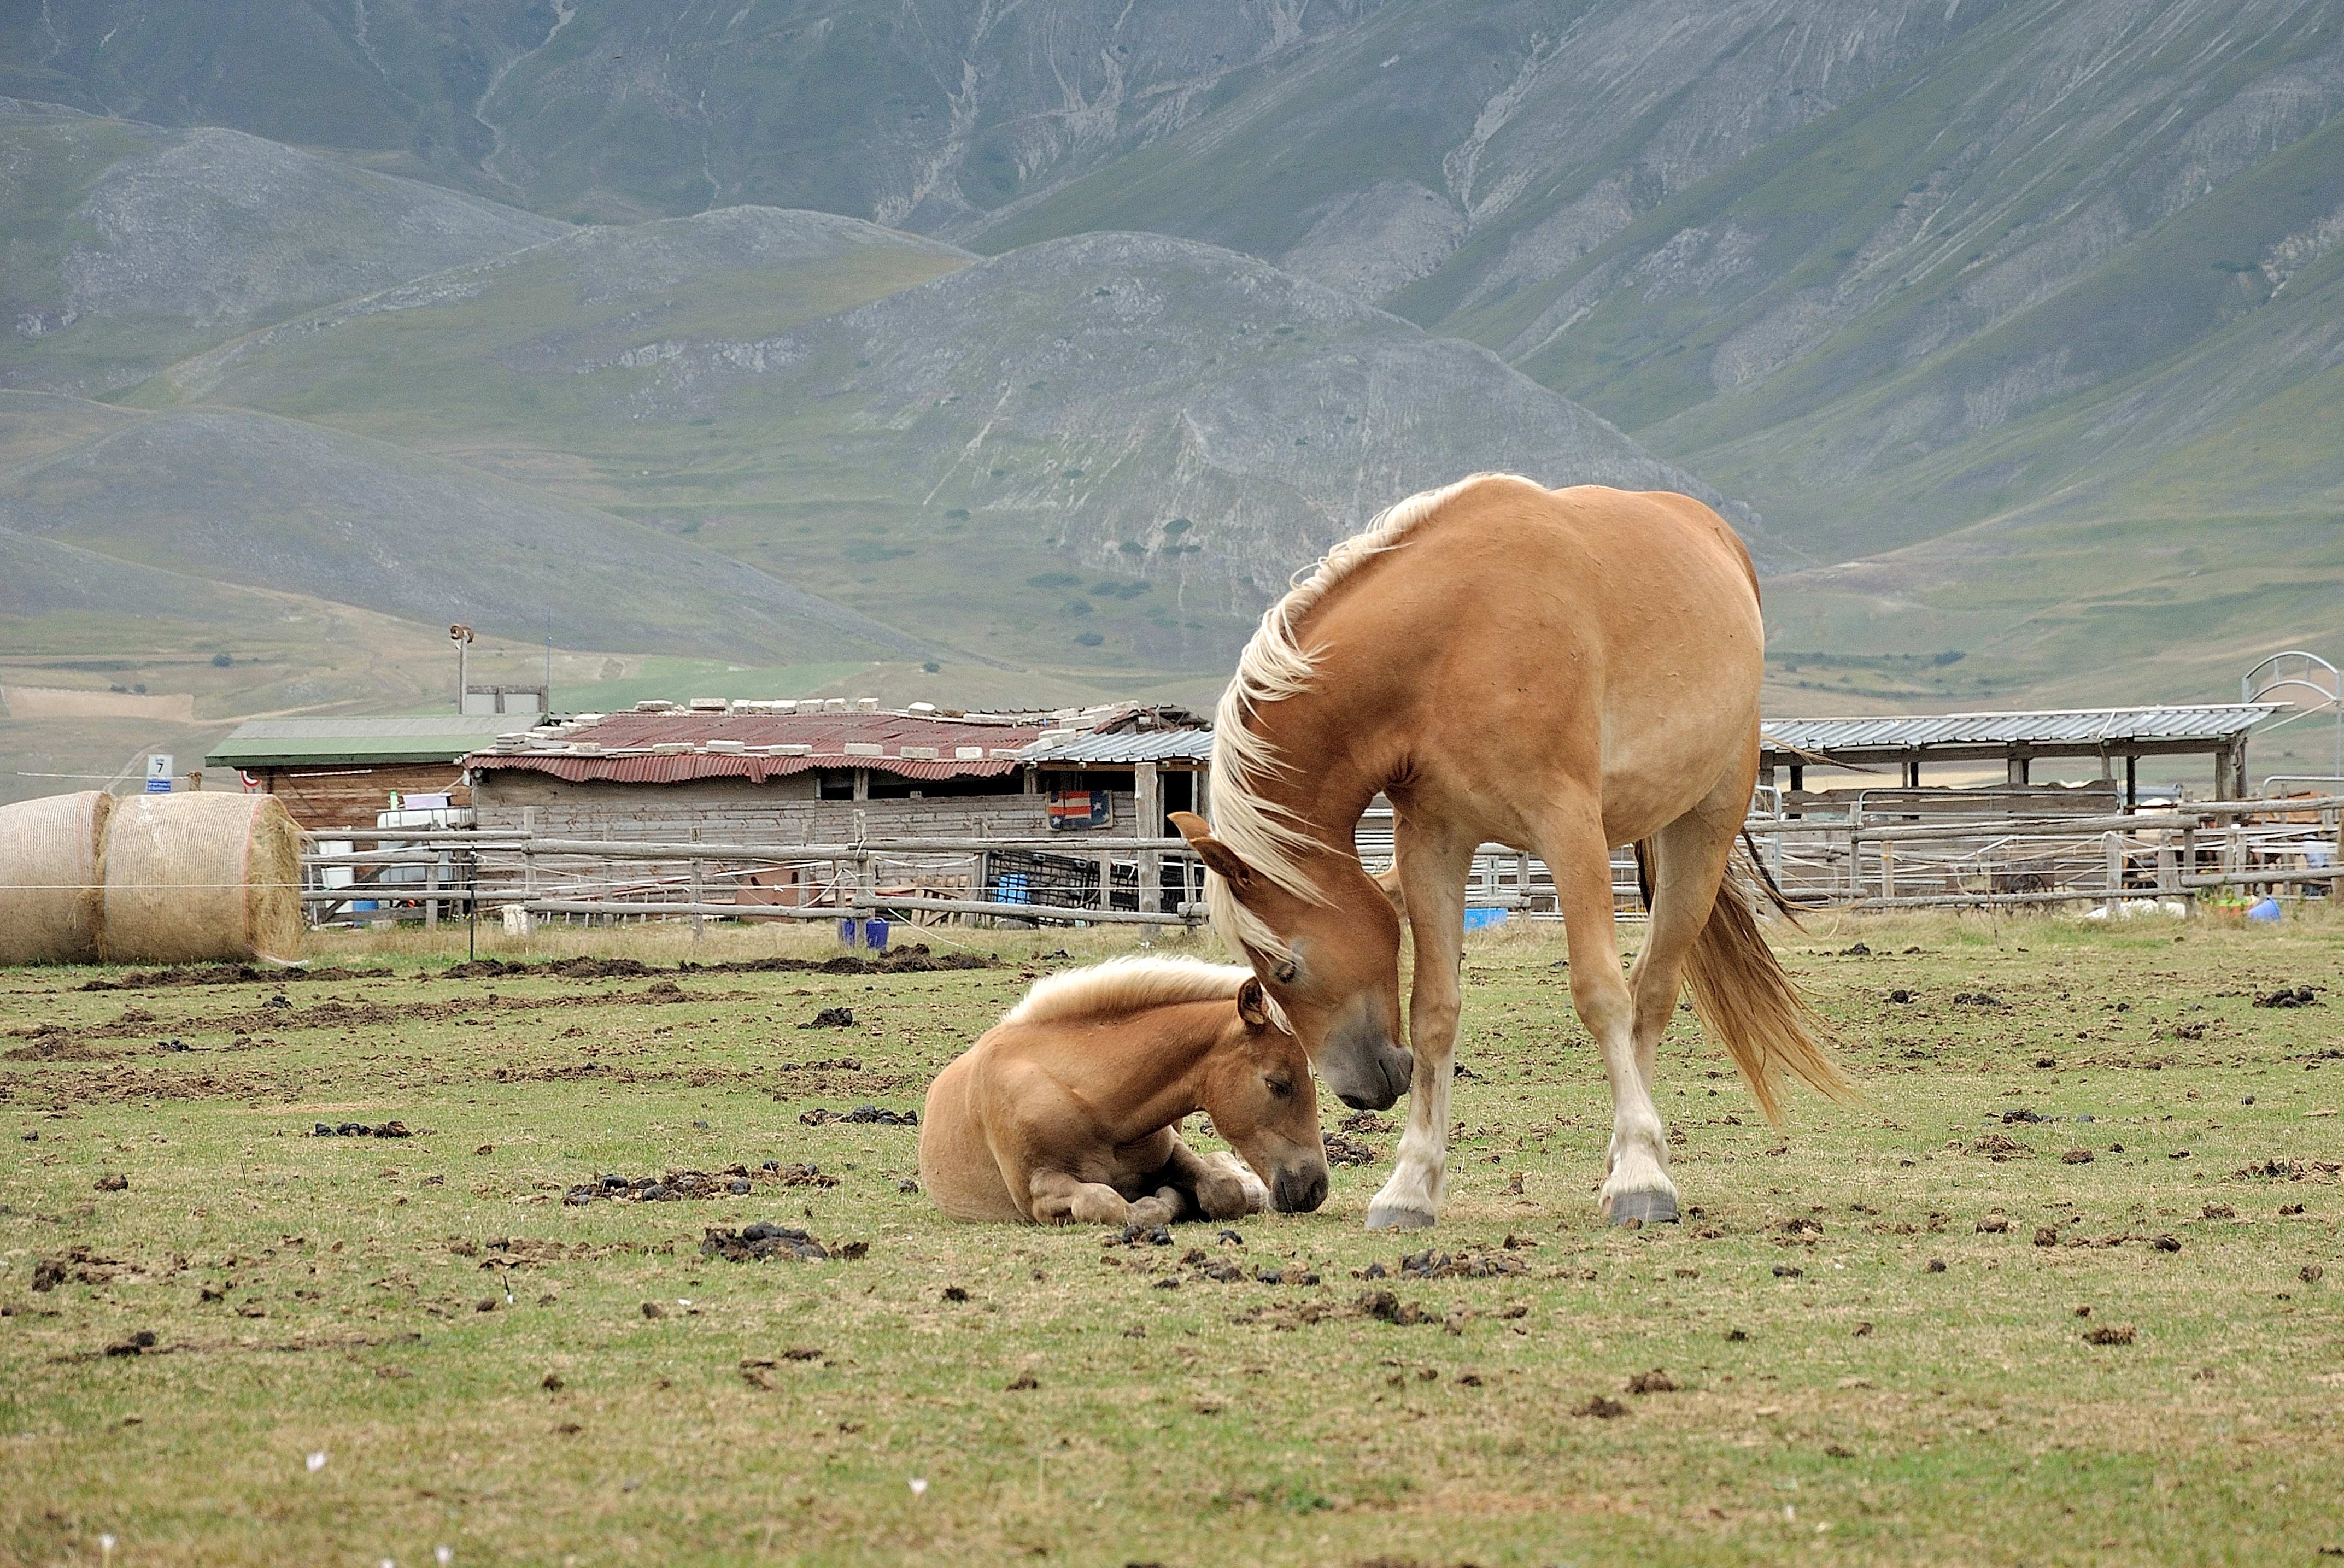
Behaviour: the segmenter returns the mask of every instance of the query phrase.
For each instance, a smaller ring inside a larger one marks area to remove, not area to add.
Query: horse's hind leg
[[[1554,877],[1568,942],[1573,1008],[1599,1047],[1612,1091],[1614,1115],[1607,1178],[1601,1191],[1600,1211],[1614,1223],[1677,1220],[1677,1195],[1669,1173],[1664,1130],[1652,1101],[1646,1061],[1640,1060],[1635,1040],[1636,1003],[1620,961],[1614,920],[1610,850],[1598,809],[1590,801],[1560,807],[1544,826],[1540,849]]]
[[[1650,841],[1651,917],[1646,939],[1629,977],[1633,999],[1632,1046],[1636,1071],[1648,1094],[1655,1084],[1657,1047],[1680,1002],[1685,961],[1709,918],[1748,799],[1748,783],[1737,771],[1692,811],[1663,828]],[[1666,1204],[1624,1193],[1612,1200],[1611,1217],[1621,1223],[1630,1219],[1674,1221],[1677,1216],[1672,1190]]]

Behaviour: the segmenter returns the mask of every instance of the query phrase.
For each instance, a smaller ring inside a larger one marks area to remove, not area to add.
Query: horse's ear
[[[1373,876],[1373,879],[1390,905],[1395,914],[1404,922],[1408,917],[1406,896],[1399,868],[1396,862],[1391,867]]]
[[[1269,1013],[1264,989],[1258,978],[1249,978],[1243,982],[1236,998],[1240,1018],[1249,1026],[1256,1029],[1266,1028],[1269,1021]]]
[[[1251,869],[1228,847],[1212,835],[1209,826],[1203,819],[1191,812],[1175,811],[1168,814],[1168,819],[1208,869],[1224,878],[1240,891],[1249,886],[1253,876]]]

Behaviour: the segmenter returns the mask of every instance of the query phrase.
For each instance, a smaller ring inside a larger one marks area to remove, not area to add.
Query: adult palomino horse
[[[1718,896],[1756,779],[1763,641],[1755,574],[1742,542],[1717,514],[1687,496],[1585,487],[1550,491],[1517,476],[1479,475],[1399,503],[1336,549],[1264,617],[1217,712],[1210,825],[1185,812],[1176,820],[1206,863],[1214,925],[1246,955],[1331,1089],[1353,1107],[1388,1107],[1412,1080],[1412,1101],[1394,1172],[1369,1207],[1369,1228],[1431,1225],[1442,1199],[1465,890],[1477,846],[1491,840],[1539,855],[1551,869],[1568,937],[1572,1003],[1602,1053],[1615,1117],[1600,1211],[1615,1222],[1675,1220],[1679,1208],[1652,1086],[1657,1044],[1688,978],[1698,1013],[1728,1050],[1770,1120],[1783,1070],[1842,1100],[1851,1091],[1822,1046],[1815,1020],[1768,949],[1739,886]],[[1651,928],[1632,971],[1623,978],[1614,933],[1610,849],[1637,843],[1651,869]],[[1389,900],[1356,857],[1355,826],[1379,790],[1394,805],[1399,900]],[[1408,1018],[1414,1059],[1400,1042],[1398,903],[1409,910],[1415,960]]]
[[[1260,983],[1246,968],[1131,958],[1046,978],[935,1080],[927,1096],[918,1147],[922,1185],[947,1213],[963,1220],[1162,1224],[1191,1210],[1225,1220],[1262,1209],[1316,1210],[1329,1185],[1309,1065],[1294,1036],[1272,1022]],[[1251,1171],[1224,1154],[1199,1156],[1178,1136],[1178,1122],[1202,1109]]]

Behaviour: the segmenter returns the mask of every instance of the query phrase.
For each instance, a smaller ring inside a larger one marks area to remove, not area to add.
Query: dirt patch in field
[[[36,1077],[0,1076],[0,1105],[16,1102],[22,1098],[35,1104],[48,1103],[59,1109],[82,1104],[145,1101],[177,1102],[210,1100],[283,1101],[291,1086],[273,1076],[202,1071],[186,1074],[154,1069],[143,1073],[126,1062],[108,1072],[98,1070],[45,1072]]]
[[[92,1048],[63,1027],[51,1024],[34,1031],[31,1042],[0,1053],[0,1060],[28,1062],[89,1062],[118,1060],[124,1052]]]
[[[153,970],[133,971],[114,979],[94,979],[74,989],[85,992],[215,985],[330,981],[342,982],[396,979],[397,972],[388,969],[352,970],[337,966],[306,969],[222,964],[179,966]]]
[[[991,959],[969,953],[934,954],[925,944],[913,943],[872,959],[843,954],[823,960],[778,958],[704,964],[686,960],[669,970],[630,959],[578,958],[530,963],[524,960],[477,960],[436,972],[431,978],[458,980],[519,978],[548,978],[583,980],[667,975],[795,973],[842,976],[879,975],[984,970],[1005,967]]]

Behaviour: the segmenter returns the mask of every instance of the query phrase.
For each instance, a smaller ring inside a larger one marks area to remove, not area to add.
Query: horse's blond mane
[[[1004,1024],[1030,1024],[1126,1013],[1172,1004],[1233,998],[1252,974],[1250,968],[1207,963],[1194,960],[1127,956],[1038,980],[1001,1020]]]
[[[1381,511],[1359,532],[1339,542],[1266,611],[1217,708],[1210,786],[1211,829],[1253,871],[1297,898],[1325,902],[1301,863],[1318,844],[1287,821],[1260,791],[1269,776],[1286,769],[1273,745],[1248,724],[1263,706],[1309,690],[1316,673],[1313,657],[1298,643],[1298,623],[1370,558],[1404,544],[1409,533],[1465,488],[1491,479],[1544,488],[1520,476],[1480,472],[1449,485],[1411,496]],[[1240,904],[1225,879],[1208,871],[1205,879],[1211,922],[1225,940],[1275,959],[1288,956],[1285,942]]]

